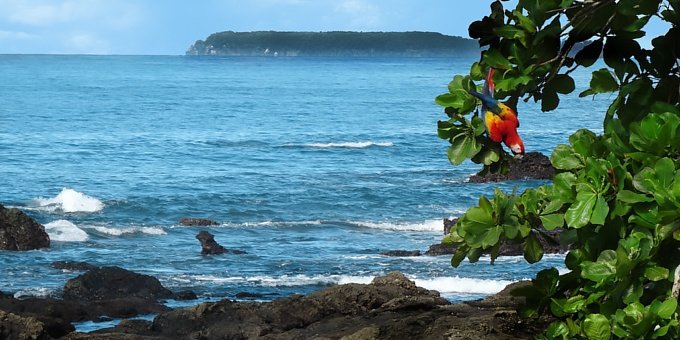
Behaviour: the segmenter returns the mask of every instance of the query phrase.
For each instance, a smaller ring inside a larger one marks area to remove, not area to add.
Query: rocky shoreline
[[[324,289],[306,296],[296,295],[268,302],[245,302],[226,299],[198,304],[192,307],[172,309],[164,304],[165,299],[184,300],[197,299],[191,291],[171,292],[154,277],[135,273],[118,267],[97,267],[84,262],[57,261],[51,264],[54,268],[84,273],[65,282],[61,298],[17,298],[6,292],[0,292],[0,339],[285,339],[529,339],[542,332],[550,321],[544,317],[528,320],[520,318],[515,309],[524,302],[509,293],[513,288],[524,283],[511,284],[502,291],[483,300],[451,304],[437,292],[418,287],[401,273],[395,272],[376,278],[369,284],[345,284]],[[8,209],[0,205],[0,250],[24,250],[49,248],[50,241],[44,227],[17,209]],[[528,154],[523,160],[516,161],[507,175],[474,176],[469,181],[491,181],[526,178],[550,178],[554,172],[545,156]],[[240,250],[225,249],[205,230],[197,235],[203,255],[242,254]],[[434,244],[422,254],[420,250],[395,250],[381,253],[386,256],[410,256],[451,254],[456,250],[450,246]],[[123,319],[117,326],[88,333],[76,332],[73,323],[87,321],[100,322]],[[219,222],[201,218],[182,218],[179,224],[190,226],[213,226]],[[543,240],[546,253],[566,252],[565,248],[555,245],[554,240]],[[521,255],[521,247],[503,245],[501,255]],[[444,219],[444,235],[456,220]],[[150,314],[156,316],[150,321],[131,318]]]
[[[0,338],[5,339],[312,339],[441,339],[530,339],[542,331],[550,320],[544,319],[523,320],[515,310],[523,300],[511,296],[510,291],[518,283],[511,285],[501,292],[483,300],[452,304],[440,296],[438,292],[418,287],[400,272],[393,272],[381,277],[377,277],[369,284],[347,284],[331,287],[305,296],[295,295],[270,302],[240,302],[227,299],[199,304],[193,307],[173,309],[163,306],[161,297],[177,296],[161,286],[154,278],[115,267],[93,268],[64,285],[64,299],[44,298],[17,299],[7,294],[0,294]],[[77,333],[72,323],[83,321],[106,321],[112,318],[124,318],[117,326],[88,333]],[[93,283],[103,283],[102,287],[96,291],[78,291],[82,295],[65,294],[74,288]],[[142,314],[157,314],[152,321],[129,319]],[[133,280],[122,289],[113,287],[125,278]],[[105,284],[92,277],[102,278],[114,284]]]

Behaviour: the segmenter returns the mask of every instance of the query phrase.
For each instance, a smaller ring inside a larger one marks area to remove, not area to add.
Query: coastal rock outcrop
[[[509,171],[503,175],[499,173],[482,175],[477,174],[470,177],[468,182],[475,183],[494,182],[510,180],[533,179],[552,179],[554,176],[555,170],[548,157],[539,152],[529,152],[519,159],[511,159],[509,165]]]
[[[195,237],[200,241],[202,249],[201,252],[202,255],[216,255],[225,253],[238,254],[244,254],[247,252],[240,250],[231,250],[225,248],[214,240],[214,235],[206,231],[200,231]]]
[[[202,218],[181,217],[183,218],[180,218],[179,223],[184,226],[207,226],[218,225],[220,224],[216,221],[213,220]]]
[[[121,298],[129,298],[133,297],[148,300],[154,300],[173,297],[173,293],[162,285],[156,278],[151,276],[135,273],[115,266],[92,269],[85,273],[75,278],[68,280],[63,289],[63,297],[67,300],[103,300]]]
[[[20,210],[15,208],[6,208],[0,204],[0,249],[5,250],[30,250],[44,248],[49,248],[50,244],[50,239],[43,226],[27,215]]]
[[[52,339],[52,337],[47,331],[44,324],[33,317],[25,317],[10,313],[0,310],[0,339],[17,340],[29,339],[42,340]]]
[[[296,295],[267,303],[223,301],[204,303],[193,307],[174,310],[160,314],[152,322],[137,320],[133,322],[122,322],[116,327],[97,331],[97,338],[114,339],[117,335],[159,339],[210,339],[214,338],[235,339],[341,339],[532,339],[544,329],[550,320],[543,318],[528,320],[521,319],[515,310],[521,300],[510,295],[508,289],[483,301],[451,304],[436,292],[419,287],[400,272],[392,272],[385,276],[375,278],[371,284],[345,284],[325,289],[306,296]],[[72,333],[69,339],[86,339],[85,334]]]

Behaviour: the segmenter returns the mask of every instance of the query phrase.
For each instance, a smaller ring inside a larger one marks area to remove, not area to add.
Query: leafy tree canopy
[[[503,242],[523,244],[525,259],[531,263],[540,261],[544,253],[539,239],[548,239],[546,230],[562,229],[560,241],[571,246],[564,265],[571,271],[561,275],[554,269],[539,272],[531,285],[515,292],[527,298],[522,314],[529,317],[549,312],[558,319],[545,331],[546,338],[680,338],[678,308],[680,240],[680,0],[602,0],[598,1],[554,0],[518,0],[516,8],[506,8],[502,1],[493,1],[489,15],[469,25],[470,36],[487,48],[471,66],[469,74],[455,76],[449,85],[448,92],[437,97],[436,102],[444,108],[448,119],[438,122],[438,136],[451,142],[448,155],[454,165],[469,159],[483,166],[485,171],[502,171],[510,156],[487,137],[482,120],[478,115],[478,101],[467,92],[482,81],[490,68],[495,68],[496,97],[515,108],[519,99],[539,101],[542,111],[554,110],[560,103],[560,97],[574,92],[576,84],[570,74],[579,68],[591,67],[600,59],[607,67],[594,70],[588,89],[578,95],[584,97],[606,93],[615,93],[607,112],[591,112],[602,116],[604,132],[599,135],[583,128],[569,137],[569,144],[557,145],[550,160],[558,172],[551,184],[510,194],[497,191],[490,199],[483,197],[458,220],[445,242],[458,246],[451,262],[455,268],[466,258],[474,263],[483,254],[489,254],[493,262]],[[646,35],[644,28],[650,20],[660,20],[669,27],[665,33],[651,39],[651,47],[642,47],[638,40]]]

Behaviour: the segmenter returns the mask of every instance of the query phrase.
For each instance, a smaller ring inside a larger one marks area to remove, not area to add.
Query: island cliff
[[[227,31],[211,34],[205,41],[201,40],[196,41],[187,51],[187,55],[253,56],[408,56],[417,57],[478,55],[479,47],[476,41],[456,36],[449,36],[432,32],[290,32],[263,31],[253,32],[239,32]]]

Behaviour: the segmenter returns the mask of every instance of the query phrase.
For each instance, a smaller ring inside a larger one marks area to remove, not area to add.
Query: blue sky
[[[467,37],[467,28],[470,22],[480,18],[489,12],[490,1],[447,0],[193,0],[0,0],[0,53],[168,54],[172,55],[183,54],[195,40],[204,39],[211,33],[228,30],[239,31],[271,30],[312,31],[351,30],[358,31],[432,31]]]

